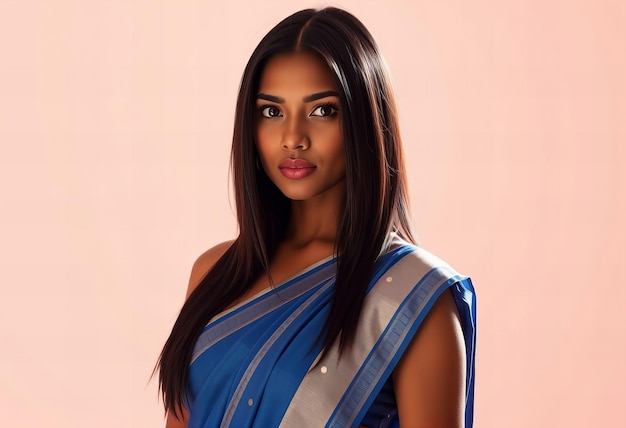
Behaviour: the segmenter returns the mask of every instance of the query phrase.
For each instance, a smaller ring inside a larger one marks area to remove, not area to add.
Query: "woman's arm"
[[[193,266],[191,272],[185,300],[187,299],[217,261],[226,251],[230,247],[234,241],[226,241],[215,246],[208,250],[198,257]],[[170,412],[167,413],[165,428],[187,428],[188,411],[184,408],[182,410],[182,420],[179,419]]]
[[[393,378],[401,426],[415,428],[425,427],[432,428],[458,428],[464,426],[466,361],[465,345],[458,311],[451,292],[447,289],[437,300],[426,317],[405,353],[394,371]]]

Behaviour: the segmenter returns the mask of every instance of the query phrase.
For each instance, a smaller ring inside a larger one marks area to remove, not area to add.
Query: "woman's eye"
[[[278,117],[281,116],[280,111],[277,107],[273,106],[265,106],[261,107],[261,113],[263,117],[270,118]]]
[[[334,105],[330,104],[327,104],[316,107],[311,114],[311,116],[327,117],[336,115],[338,111],[338,110]]]

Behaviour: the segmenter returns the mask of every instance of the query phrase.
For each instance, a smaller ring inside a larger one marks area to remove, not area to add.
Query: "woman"
[[[235,240],[215,246],[199,257],[192,270],[187,299],[159,358],[160,383],[167,414],[167,427],[386,426],[470,427],[472,423],[475,325],[475,301],[471,282],[431,254],[412,244],[403,156],[392,90],[380,53],[368,30],[353,16],[338,8],[304,10],[288,17],[269,32],[254,51],[244,71],[237,103],[231,160],[240,235]]]

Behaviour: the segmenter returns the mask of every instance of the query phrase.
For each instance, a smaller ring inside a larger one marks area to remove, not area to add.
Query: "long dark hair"
[[[330,312],[321,336],[324,355],[338,339],[340,352],[352,344],[366,291],[376,260],[389,244],[390,233],[395,232],[409,241],[413,241],[402,149],[394,97],[384,61],[370,33],[356,17],[341,9],[326,8],[319,10],[308,9],[293,14],[276,25],[261,41],[253,53],[244,71],[237,100],[231,157],[239,234],[233,244],[217,262],[186,301],[158,360],[159,380],[166,411],[178,414],[184,404],[187,374],[195,341],[208,321],[245,293],[262,273],[269,273],[270,262],[280,241],[284,238],[290,212],[290,202],[257,166],[257,154],[254,140],[255,100],[262,71],[269,58],[277,54],[303,51],[316,53],[328,66],[339,88],[346,163],[346,201],[338,226],[336,242],[337,265],[334,295]]]

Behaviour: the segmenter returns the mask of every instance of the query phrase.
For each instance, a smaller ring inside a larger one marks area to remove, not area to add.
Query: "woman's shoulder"
[[[389,255],[393,261],[392,264],[397,264],[396,270],[402,270],[405,275],[422,278],[429,276],[433,278],[438,277],[450,279],[455,278],[459,280],[464,279],[468,279],[468,277],[457,270],[445,260],[422,246],[396,237],[392,242],[393,244],[389,252]]]
[[[394,255],[398,259],[407,257],[414,263],[423,265],[430,268],[441,267],[451,268],[451,266],[445,261],[420,245],[397,235],[391,235],[390,244],[387,252]]]
[[[186,297],[187,299],[195,289],[213,266],[233,244],[234,240],[229,240],[218,244],[212,247],[200,255],[196,260],[193,265],[190,276]]]

